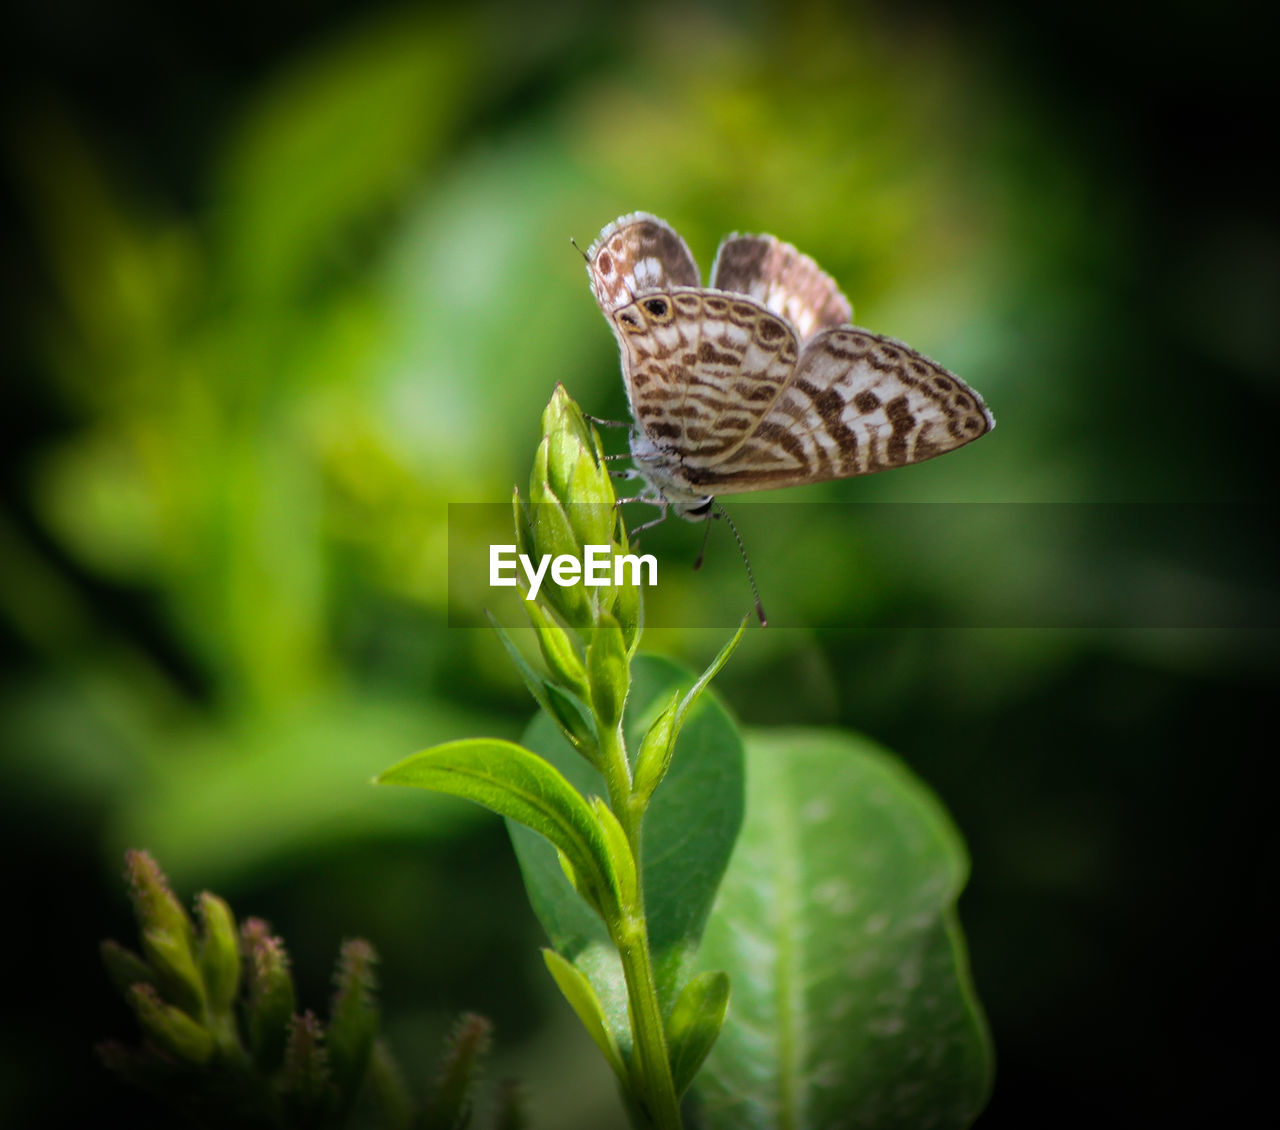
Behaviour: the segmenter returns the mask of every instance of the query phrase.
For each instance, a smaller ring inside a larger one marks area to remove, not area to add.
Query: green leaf
[[[667,1036],[673,1076],[677,1095],[682,1095],[693,1080],[720,1033],[724,1022],[729,1000],[730,984],[728,976],[722,972],[704,972],[691,979],[677,1000],[667,1021]]]
[[[699,954],[699,963],[727,971],[734,988],[733,1009],[694,1087],[706,1130],[857,1126],[871,1129],[968,1126],[980,1111],[991,1087],[992,1051],[972,985],[954,905],[969,871],[964,845],[937,799],[897,760],[862,737],[837,732],[795,731],[748,738],[748,818]]]
[[[668,1010],[680,991],[683,969],[701,936],[742,820],[742,743],[734,723],[712,696],[705,696],[690,713],[664,785],[644,816],[642,875],[649,933],[663,1009]],[[555,949],[590,979],[614,1034],[624,1049],[630,1048],[625,989],[618,957],[599,918],[577,896],[550,848],[538,837],[508,822],[532,906]],[[625,723],[630,749],[637,749],[645,724],[674,691],[693,682],[691,673],[665,659],[642,655],[635,660]],[[525,745],[545,755],[583,795],[605,793],[600,776],[571,750],[548,719],[539,716],[525,733]]]
[[[590,1036],[600,1049],[620,1083],[625,1085],[628,1079],[627,1071],[618,1042],[611,1031],[600,1002],[589,980],[576,968],[553,950],[544,948],[542,952],[546,965],[565,998],[577,1015]]]
[[[551,764],[536,754],[512,743],[494,739],[469,739],[444,744],[415,754],[382,773],[376,780],[382,784],[396,784],[428,789],[471,800],[538,833],[566,855],[577,873],[601,897],[607,897],[613,888],[604,835],[588,803]]]

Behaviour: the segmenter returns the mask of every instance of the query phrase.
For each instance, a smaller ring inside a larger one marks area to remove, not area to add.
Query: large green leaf
[[[704,695],[693,709],[679,737],[670,770],[655,793],[644,820],[642,869],[649,934],[664,1012],[681,989],[683,969],[699,942],[743,817],[743,742],[733,722],[711,695]],[[586,974],[598,994],[613,1031],[624,1048],[630,1045],[625,992],[620,964],[602,923],[570,886],[554,854],[544,840],[519,824],[507,821],[532,905],[554,948]],[[641,655],[633,666],[633,683],[626,716],[628,747],[634,757],[645,729],[678,688],[689,688],[697,677],[668,660]],[[540,715],[524,735],[523,744],[547,757],[582,794],[606,795],[604,781],[564,740],[552,722]]]
[[[898,760],[857,736],[837,732],[795,731],[748,737],[747,820],[698,956],[700,968],[728,971],[733,991],[728,1019],[695,1084],[701,1126],[709,1130],[809,1130],[965,1127],[979,1113],[990,1088],[993,1055],[971,983],[954,905],[969,870],[963,843],[937,799]]]

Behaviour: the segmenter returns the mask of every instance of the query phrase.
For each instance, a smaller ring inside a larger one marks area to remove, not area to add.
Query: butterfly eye
[[[649,313],[656,317],[661,317],[667,314],[668,309],[667,304],[664,300],[658,299],[651,299],[644,302],[644,307]]]

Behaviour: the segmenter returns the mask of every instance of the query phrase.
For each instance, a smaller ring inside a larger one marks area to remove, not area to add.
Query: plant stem
[[[657,1130],[681,1130],[682,1123],[669,1058],[649,943],[642,884],[638,884],[634,905],[622,907],[621,920],[609,924],[610,933],[620,955],[627,987],[636,1070],[632,1071],[635,1098]],[[622,826],[641,876],[641,812],[631,802],[631,777],[620,723],[611,733],[601,735],[600,759],[610,796],[610,805]]]

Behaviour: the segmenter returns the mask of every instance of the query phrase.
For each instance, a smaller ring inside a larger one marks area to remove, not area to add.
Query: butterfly
[[[995,421],[978,394],[960,379],[901,342],[851,325],[852,308],[835,283],[812,259],[771,235],[728,235],[719,246],[709,286],[703,288],[696,263],[681,237],[663,219],[635,212],[607,225],[585,254],[592,292],[619,342],[623,375],[632,416],[631,457],[648,489],[636,497],[693,521],[710,514],[715,496],[845,478],[924,461],[967,444],[992,429]]]

